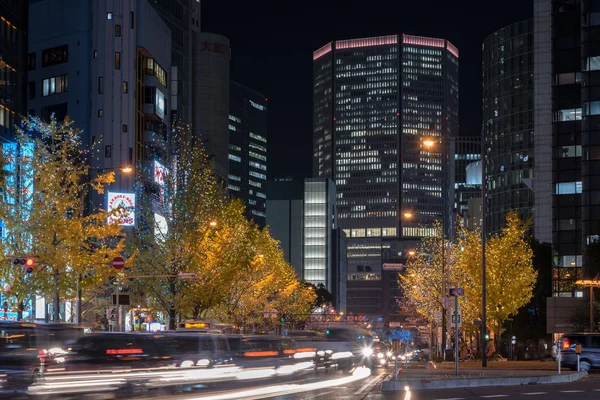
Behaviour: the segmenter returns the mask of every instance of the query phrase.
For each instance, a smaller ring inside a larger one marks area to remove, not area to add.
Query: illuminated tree
[[[531,299],[537,275],[532,263],[533,252],[526,236],[531,222],[520,220],[516,212],[508,212],[506,216],[506,225],[502,230],[500,234],[488,239],[486,243],[487,301],[488,323],[495,333],[496,338],[500,337],[503,323],[517,313],[519,309]],[[480,310],[482,285],[481,278],[481,248],[480,233],[476,231],[469,232],[462,230],[455,247],[460,251],[454,253],[453,267],[460,272],[460,283],[465,289],[465,301],[472,304],[473,310]]]
[[[23,129],[18,131],[16,142],[3,144],[3,171],[2,190],[3,198],[0,202],[0,218],[3,224],[2,251],[5,257],[0,269],[1,280],[10,286],[9,299],[21,311],[25,300],[36,294],[44,296],[53,292],[54,320],[59,321],[60,298],[66,295],[74,298],[76,286],[84,290],[92,290],[106,281],[111,271],[109,267],[110,260],[121,252],[123,246],[121,226],[107,223],[110,214],[102,209],[86,214],[85,200],[89,190],[102,194],[106,185],[114,181],[113,173],[99,174],[91,179],[88,163],[89,153],[83,147],[80,130],[72,128],[72,121],[67,117],[62,123],[53,118],[47,124],[34,117],[24,122]],[[33,273],[27,274],[24,268],[15,266],[11,262],[11,257],[33,256],[36,260]]]
[[[409,257],[406,270],[399,275],[399,283],[403,293],[403,297],[399,301],[401,308],[406,311],[412,313],[416,313],[429,322],[434,322],[434,313],[441,310],[442,304],[441,300],[442,294],[442,280],[445,279],[443,272],[444,268],[443,259],[445,251],[443,251],[443,233],[441,225],[438,222],[435,226],[435,236],[423,238],[419,248],[415,255]]]
[[[128,275],[158,276],[132,282],[131,288],[145,295],[147,306],[167,316],[170,329],[174,329],[177,319],[188,317],[196,318],[215,318],[224,322],[247,323],[261,316],[267,304],[281,298],[288,302],[296,301],[299,308],[304,306],[306,296],[297,289],[298,284],[291,266],[285,262],[282,251],[267,229],[260,229],[244,216],[245,208],[240,200],[228,200],[222,183],[213,175],[210,161],[200,141],[191,137],[189,126],[178,125],[172,132],[162,166],[155,166],[139,184],[142,191],[139,223],[129,243],[130,256]],[[195,280],[181,280],[177,276],[182,273],[194,274]],[[150,176],[159,177],[149,184]]]
[[[142,200],[139,209],[139,221],[134,233],[129,242],[130,264],[130,275],[158,275],[163,277],[145,279],[133,282],[132,288],[147,295],[148,305],[153,309],[166,315],[169,322],[169,329],[174,329],[178,316],[189,302],[186,298],[187,290],[193,284],[176,277],[179,273],[201,272],[205,258],[202,253],[205,249],[207,237],[212,236],[212,229],[219,224],[218,218],[227,202],[224,189],[212,173],[211,164],[200,140],[192,138],[189,126],[180,124],[173,129],[163,155],[162,164],[153,164],[149,170],[143,170],[139,186]],[[204,279],[201,273],[196,278]]]

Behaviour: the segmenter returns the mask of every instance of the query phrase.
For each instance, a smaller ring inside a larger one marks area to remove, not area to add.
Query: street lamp
[[[409,250],[407,253],[408,255],[412,257],[413,256],[415,256],[416,252],[413,250]]]
[[[218,222],[215,220],[211,220],[209,223],[210,228],[214,229],[218,226]]]
[[[481,166],[482,172],[481,195],[481,205],[482,221],[481,228],[482,266],[481,277],[482,275],[482,306],[481,313],[482,317],[481,346],[479,347],[485,348],[485,344],[487,332],[487,289],[486,256],[486,250],[485,246],[486,242],[486,189],[485,170],[486,166],[485,147],[483,132],[482,133],[481,139],[472,141],[481,145]],[[422,143],[428,148],[432,147],[436,142],[431,139],[425,139]],[[487,367],[487,357],[485,351],[482,351],[482,367]],[[446,184],[446,170],[449,169],[446,161],[444,168],[444,187]],[[445,143],[456,140],[456,137],[444,137]],[[444,155],[447,162],[448,151],[445,148]]]

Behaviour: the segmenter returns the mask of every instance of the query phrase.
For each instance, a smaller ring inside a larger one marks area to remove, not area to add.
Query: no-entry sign
[[[124,266],[124,260],[122,257],[118,256],[112,260],[112,267],[117,270],[119,270],[123,268]]]

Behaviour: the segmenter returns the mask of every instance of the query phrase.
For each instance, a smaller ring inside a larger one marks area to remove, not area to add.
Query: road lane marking
[[[321,394],[315,394],[311,395],[311,398],[314,398],[323,396],[327,395],[331,393],[333,393],[333,391],[329,391]]]
[[[560,393],[582,393],[585,391],[583,390],[562,390],[564,391],[560,391]]]
[[[362,393],[373,384],[373,387],[377,382],[375,381],[382,380],[387,373],[385,373],[385,372],[378,375],[370,380],[354,393],[354,395],[357,395]]]
[[[549,392],[531,392],[529,393],[522,393],[522,395],[528,395],[532,396],[537,395],[544,395],[548,393]]]
[[[464,400],[464,398],[441,398],[439,399],[433,399],[436,400]]]
[[[481,398],[495,398],[508,397],[508,395],[503,394],[500,394],[496,395],[489,395],[481,396]]]

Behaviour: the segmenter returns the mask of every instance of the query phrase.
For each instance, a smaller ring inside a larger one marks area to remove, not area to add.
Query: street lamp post
[[[471,141],[481,145],[481,163],[482,171],[481,194],[481,210],[482,214],[481,235],[482,259],[482,308],[481,310],[482,318],[481,344],[482,350],[485,346],[485,342],[487,334],[487,311],[486,307],[487,299],[486,258],[486,251],[485,247],[486,241],[486,191],[485,168],[486,163],[483,131],[482,136],[480,140],[475,140]],[[445,164],[444,167],[444,188],[447,188],[447,170],[449,169],[448,160],[448,151],[447,144],[451,141],[455,141],[456,137],[446,137],[443,146]],[[427,148],[434,146],[436,142],[430,139],[427,139],[422,142]],[[482,351],[482,367],[487,367],[487,360],[485,351]],[[447,213],[447,204],[445,196],[444,199],[444,213]],[[445,233],[445,219],[444,217],[443,222],[444,235]],[[445,343],[445,334],[441,340]],[[445,321],[443,321],[443,330],[445,327]],[[442,319],[445,320],[445,312]]]

